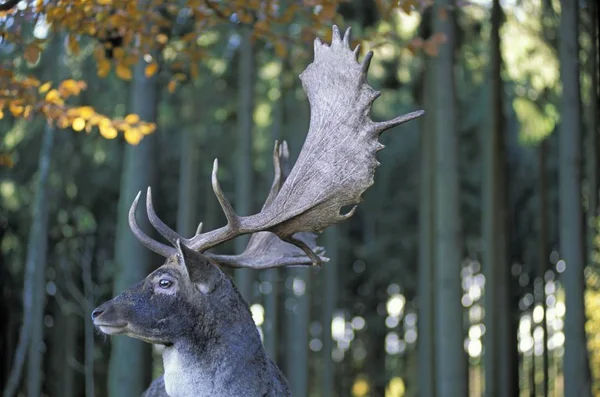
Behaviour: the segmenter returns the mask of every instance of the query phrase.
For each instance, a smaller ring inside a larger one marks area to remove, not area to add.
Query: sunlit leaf
[[[176,90],[177,85],[177,81],[173,80],[172,80],[168,83],[168,87],[167,87],[169,92],[172,93]]]
[[[167,43],[168,41],[168,37],[167,35],[163,33],[159,33],[156,37],[156,41],[161,44],[163,45]]]
[[[77,109],[81,118],[85,119],[89,119],[96,114],[93,108],[89,106],[85,106]]]
[[[80,50],[79,42],[78,42],[77,38],[73,35],[69,35],[68,42],[68,47],[70,52],[75,55],[79,54]]]
[[[139,116],[136,114],[130,114],[125,117],[125,121],[130,124],[135,124],[139,122],[140,120]]]
[[[79,117],[75,119],[74,118],[72,125],[73,130],[78,131],[80,131],[84,129],[86,125],[86,123],[84,119],[80,117]]]
[[[109,73],[111,69],[111,62],[106,59],[102,59],[98,61],[97,66],[97,75],[100,77],[106,77]]]
[[[52,86],[52,82],[47,82],[40,86],[38,90],[40,94],[46,93],[51,87]]]
[[[127,142],[132,145],[136,145],[140,142],[143,137],[143,135],[138,131],[134,129],[127,129],[124,134],[124,137]]]
[[[122,64],[118,64],[116,68],[116,72],[117,76],[124,80],[131,80],[132,78],[132,72],[130,68],[126,65]]]
[[[153,62],[146,66],[145,71],[145,75],[148,79],[149,78],[155,74],[158,70],[158,64],[157,62]]]

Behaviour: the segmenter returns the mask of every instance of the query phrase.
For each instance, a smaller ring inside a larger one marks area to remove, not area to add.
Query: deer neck
[[[257,330],[250,316],[248,320],[234,325],[227,325],[227,329],[209,330],[199,327],[193,334],[183,338],[165,349],[163,353],[164,377],[166,391],[170,397],[235,396],[245,396],[264,395],[252,390],[252,384],[260,386],[261,382],[266,376],[265,372],[269,369],[271,364],[264,350]]]

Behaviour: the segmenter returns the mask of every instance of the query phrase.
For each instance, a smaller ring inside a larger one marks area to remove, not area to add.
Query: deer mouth
[[[127,323],[121,324],[98,324],[98,323],[94,325],[101,330],[100,331],[108,335],[113,335],[125,333],[128,324]]]

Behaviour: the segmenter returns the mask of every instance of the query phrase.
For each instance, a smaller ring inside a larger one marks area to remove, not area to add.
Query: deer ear
[[[191,281],[197,285],[201,292],[208,293],[212,292],[224,276],[217,266],[209,262],[205,256],[198,252],[189,248],[178,239],[176,242],[177,256],[178,263],[183,266],[189,276]]]

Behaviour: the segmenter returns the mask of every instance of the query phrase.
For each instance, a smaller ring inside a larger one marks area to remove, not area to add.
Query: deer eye
[[[159,286],[164,289],[170,288],[173,284],[174,283],[170,280],[166,279],[160,279],[158,283]]]

